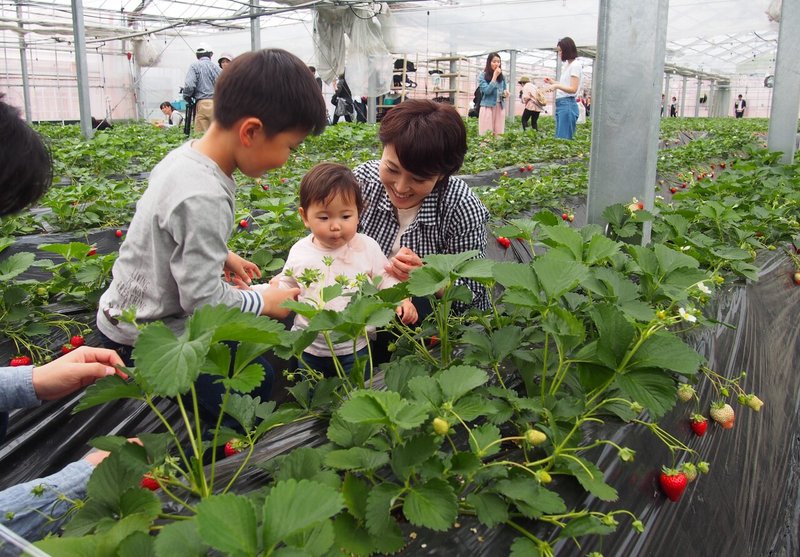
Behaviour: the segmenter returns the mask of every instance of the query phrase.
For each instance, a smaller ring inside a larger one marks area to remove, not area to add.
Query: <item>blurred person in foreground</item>
[[[58,400],[108,375],[126,376],[115,368],[123,364],[119,356],[112,350],[83,346],[44,365],[32,365],[28,358],[14,358],[14,366],[0,367],[0,444],[4,442],[9,410],[34,407],[44,400]],[[93,468],[109,454],[104,451],[92,451],[84,458],[47,477],[12,486],[0,492],[0,523],[28,540],[37,539],[60,528],[61,520],[50,520],[49,516],[58,517],[64,515],[71,506],[70,500],[85,498],[87,484]],[[5,146],[0,152],[0,218],[20,211],[34,203],[45,193],[52,183],[52,160],[48,149],[38,134],[22,120],[17,109],[5,103],[0,93],[0,135]]]

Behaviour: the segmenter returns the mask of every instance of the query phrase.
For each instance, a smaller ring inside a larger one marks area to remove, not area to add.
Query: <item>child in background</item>
[[[345,276],[349,285],[342,295],[326,303],[325,309],[340,311],[346,307],[350,298],[345,294],[355,291],[359,275],[371,278],[382,277],[378,287],[383,290],[400,282],[385,271],[388,260],[375,240],[357,231],[360,215],[363,209],[362,191],[353,174],[347,167],[332,163],[322,163],[311,169],[301,180],[299,213],[310,234],[293,245],[283,270],[272,282],[286,288],[300,288],[300,300],[316,305],[324,288],[342,281]],[[303,359],[310,367],[329,377],[336,376],[335,363],[324,337],[320,335],[304,352]],[[354,355],[352,341],[336,344],[333,351],[345,371],[349,371],[356,358],[366,354],[367,338],[359,338]],[[396,310],[403,323],[410,324],[417,322],[417,312],[411,300],[406,298]],[[308,287],[299,279],[309,269],[317,270],[318,279]],[[297,313],[292,330],[304,329],[308,324],[308,319]]]
[[[280,304],[297,296],[299,289],[266,288],[257,292],[247,288],[252,278],[261,274],[257,266],[228,250],[227,244],[234,229],[236,185],[231,175],[238,169],[251,178],[284,165],[292,151],[311,133],[320,134],[326,125],[326,105],[320,91],[303,61],[285,50],[270,49],[238,55],[216,82],[213,123],[201,139],[190,141],[168,154],[152,171],[147,189],[140,200],[112,271],[113,280],[99,302],[97,325],[109,348],[115,348],[131,366],[131,349],[140,333],[136,326],[119,318],[124,310],[134,307],[137,324],[162,321],[179,335],[188,317],[200,306],[222,304],[253,313],[284,319],[290,312]],[[204,420],[215,419],[224,387],[203,373],[196,385]],[[269,398],[273,369],[263,357],[258,361],[266,370],[264,383],[251,395]],[[222,279],[231,276],[235,286]]]

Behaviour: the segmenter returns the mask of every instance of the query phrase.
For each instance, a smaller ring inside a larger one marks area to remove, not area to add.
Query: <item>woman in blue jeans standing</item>
[[[560,81],[555,81],[548,77],[544,78],[545,83],[550,84],[550,90],[556,89],[555,119],[556,123],[556,138],[573,139],[579,114],[576,98],[577,92],[581,89],[583,78],[582,65],[577,59],[577,48],[572,38],[566,37],[558,41],[557,46],[558,55],[563,63]]]

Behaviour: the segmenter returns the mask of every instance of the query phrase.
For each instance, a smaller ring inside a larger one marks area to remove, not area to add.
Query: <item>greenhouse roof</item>
[[[378,3],[349,0],[288,0],[280,2],[262,1],[258,7],[261,29],[303,24],[311,32],[314,7],[323,6],[367,10],[368,14],[392,14],[393,52],[416,53],[457,52],[461,54],[477,54],[499,50],[516,50],[531,54],[540,49],[551,49],[562,36],[572,36],[588,53],[597,43],[598,0],[434,0],[420,1],[394,0]],[[777,46],[778,25],[767,18],[770,0],[671,0],[669,7],[666,64],[686,74],[691,70],[716,74],[735,74],[739,64],[764,56],[773,56]],[[121,39],[158,33],[178,33],[188,37],[229,30],[249,29],[251,4],[245,0],[83,0],[88,43]],[[21,0],[20,5],[27,43],[36,46],[71,43],[72,24],[70,0],[31,1]],[[0,30],[18,31],[18,20],[15,16],[16,1],[2,0],[0,4]],[[11,35],[5,34],[2,46],[12,47]]]

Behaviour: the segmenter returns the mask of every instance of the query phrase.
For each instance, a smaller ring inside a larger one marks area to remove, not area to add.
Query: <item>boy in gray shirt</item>
[[[124,359],[130,360],[130,351],[138,335],[137,327],[118,319],[125,309],[134,307],[138,324],[161,320],[177,333],[182,332],[185,320],[195,309],[208,304],[223,304],[249,312],[282,319],[288,315],[288,310],[279,306],[286,300],[298,297],[298,289],[285,290],[276,288],[257,292],[247,288],[252,278],[260,275],[259,267],[226,249],[234,227],[236,186],[232,176],[237,168],[247,176],[255,177],[285,164],[292,149],[296,148],[309,133],[320,134],[326,125],[326,103],[307,68],[294,54],[278,49],[268,49],[238,56],[220,77],[215,88],[214,122],[202,138],[188,142],[166,156],[152,171],[148,187],[139,202],[112,272],[113,280],[98,302],[97,327],[108,340],[107,346],[118,350]],[[264,359],[268,383],[262,392],[253,392],[252,396],[269,394],[272,370]],[[212,391],[210,405],[218,408],[220,398]],[[223,272],[234,281],[235,286],[223,280]]]

